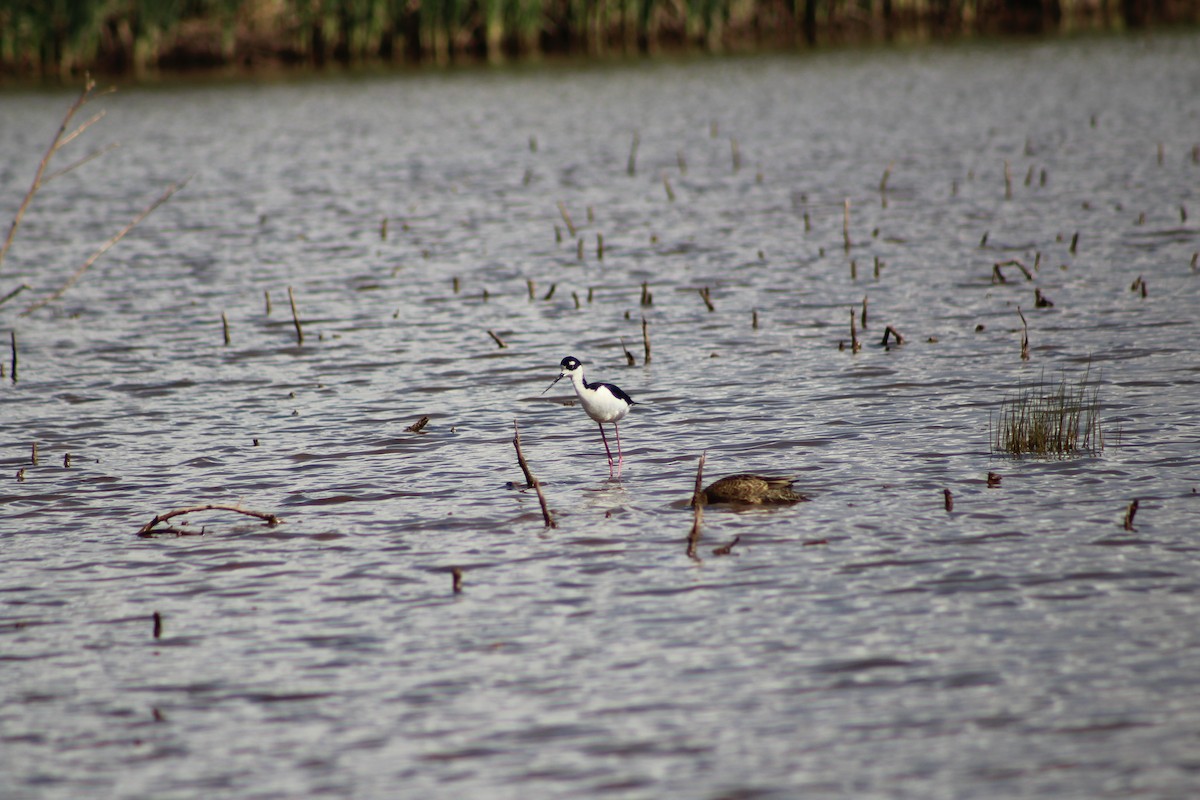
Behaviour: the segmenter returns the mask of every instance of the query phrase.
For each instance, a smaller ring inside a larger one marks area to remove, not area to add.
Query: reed
[[[698,461],[695,483],[691,504],[693,509],[693,522],[687,538],[687,556],[695,561],[699,561],[696,551],[700,538],[703,518],[703,507],[705,503],[705,496],[703,490],[703,470],[707,453],[702,453]]]
[[[651,346],[648,328],[648,323],[644,315],[641,320],[644,351],[644,364],[649,364],[651,361]]]
[[[74,0],[68,3],[0,3],[0,70],[50,76],[74,75],[89,67],[136,72],[157,68],[217,67],[237,65],[408,62],[494,61],[542,53],[631,54],[664,50],[746,50],[851,41],[885,41],[936,34],[1041,33],[1096,28],[1128,29],[1158,23],[1195,23],[1200,11],[1192,2],[1159,3],[1137,0],[1108,5],[1101,15],[1090,0],[1060,0],[1054,14],[1030,14],[1028,1],[1000,0],[983,10],[961,0],[932,3],[916,0],[857,3],[840,0],[779,3],[774,0],[690,0],[675,4],[641,0],[428,0],[416,4],[387,0],[192,0],[146,0],[136,3],[115,3],[110,0]],[[536,138],[530,137],[530,151],[536,151]],[[717,122],[709,125],[715,139]]]
[[[997,421],[992,430],[992,451],[1017,456],[1052,457],[1070,457],[1082,454],[1095,455],[1103,451],[1104,439],[1099,416],[1099,387],[1089,381],[1090,373],[1086,373],[1077,383],[1069,381],[1064,375],[1057,385],[1049,384],[1043,379],[1034,385],[1019,388],[1016,393],[1001,402]]]
[[[303,345],[304,337],[303,331],[296,305],[292,286],[288,286],[287,291],[298,345]]]

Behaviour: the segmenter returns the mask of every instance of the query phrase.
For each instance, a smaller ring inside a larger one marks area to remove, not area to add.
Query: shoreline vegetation
[[[67,3],[0,0],[0,76],[70,79],[86,71],[107,74],[223,69],[255,70],[269,67],[499,61],[554,55],[625,55],[693,50],[739,52],[761,49],[986,35],[1067,33],[1084,30],[1125,30],[1200,22],[1200,0],[247,0],[77,0]]]

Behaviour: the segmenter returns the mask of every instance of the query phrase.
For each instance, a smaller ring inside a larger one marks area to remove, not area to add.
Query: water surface
[[[0,387],[4,477],[0,494],[0,794],[12,798],[189,797],[1187,797],[1197,788],[1200,475],[1200,274],[1191,263],[1199,246],[1200,40],[1191,35],[543,69],[468,71],[217,86],[126,87],[98,102],[109,114],[73,151],[117,141],[122,147],[44,188],[0,273],[0,291],[32,286],[0,309],[19,343],[19,380]],[[1104,452],[1059,460],[1016,460],[990,452],[989,419],[1020,386],[1088,375],[1099,386]],[[0,217],[10,220],[71,94],[0,94]],[[793,474],[812,502],[781,510],[707,510],[697,560],[687,557],[688,498],[702,451],[709,477],[747,471]],[[563,386],[540,396],[569,353],[640,401],[621,429],[628,463],[610,476],[597,431]],[[168,184],[190,174],[190,184],[112,250],[62,300],[22,318],[21,308],[49,292]],[[284,518],[276,528],[224,511],[191,516],[192,536],[137,537],[155,514],[199,503],[237,503]],[[545,530],[534,493],[515,490],[514,420],[559,526]],[[992,265],[1013,258],[1038,271],[995,284]],[[291,286],[306,335],[298,346],[286,295]],[[901,347],[878,344],[889,323],[906,337]],[[1020,308],[1028,323],[1031,359],[1022,362]],[[848,349],[852,307],[865,347]],[[1134,532],[1121,526],[1133,498],[1140,499]],[[643,364],[642,317],[649,327],[653,359]],[[463,593],[451,592],[451,567],[463,570]],[[1035,286],[1055,304],[1035,309]],[[729,557],[711,551],[740,536]]]

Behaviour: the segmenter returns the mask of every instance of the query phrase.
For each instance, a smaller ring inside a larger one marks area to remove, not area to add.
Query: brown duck
[[[719,479],[708,486],[700,493],[703,504],[726,503],[753,504],[786,504],[807,501],[807,497],[794,491],[791,487],[794,480],[786,477],[769,477],[750,474],[736,474]]]

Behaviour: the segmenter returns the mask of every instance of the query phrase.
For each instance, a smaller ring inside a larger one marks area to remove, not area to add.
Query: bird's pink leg
[[[619,435],[619,429],[618,424],[614,421],[614,429],[616,437],[618,448],[618,465],[623,464],[623,457]]]
[[[606,452],[610,466],[613,462],[610,449],[608,444],[603,426],[601,423],[597,423],[601,431],[602,437]]]

